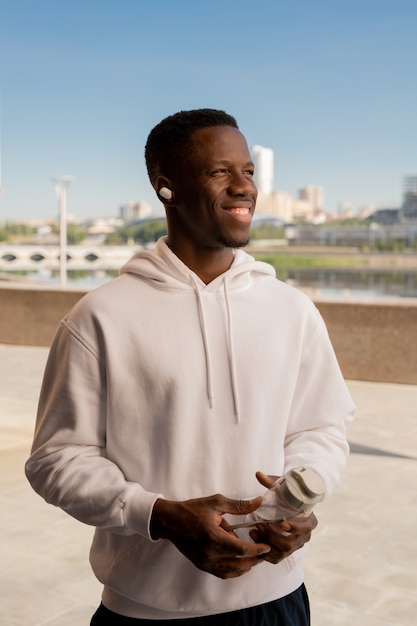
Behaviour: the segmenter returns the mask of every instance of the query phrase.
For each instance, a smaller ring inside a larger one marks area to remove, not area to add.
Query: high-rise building
[[[413,175],[411,176],[406,176],[404,179],[404,192],[403,201],[400,213],[401,215],[401,220],[404,222],[410,222],[415,223],[417,219],[417,175]]]
[[[417,192],[417,175],[410,175],[404,177],[404,183],[403,187],[404,191],[404,195],[410,192]]]
[[[299,199],[306,201],[310,204],[311,210],[314,213],[322,211],[323,207],[323,192],[322,188],[317,186],[311,185],[307,185],[306,187],[299,189]]]
[[[255,174],[254,178],[259,192],[266,194],[272,193],[274,185],[274,157],[273,150],[259,145],[254,145],[251,150],[253,159],[255,164]]]

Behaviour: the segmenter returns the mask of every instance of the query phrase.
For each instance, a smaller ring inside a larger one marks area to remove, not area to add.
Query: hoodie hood
[[[166,236],[158,240],[155,250],[138,251],[121,269],[119,274],[134,274],[157,289],[177,291],[186,291],[193,290],[195,294],[205,355],[207,392],[207,397],[210,408],[214,407],[214,400],[212,390],[212,362],[203,300],[201,294],[205,291],[221,293],[224,298],[227,317],[227,333],[229,364],[236,423],[240,421],[239,383],[237,377],[233,330],[233,291],[247,288],[253,281],[263,277],[275,277],[275,270],[268,264],[256,261],[252,256],[240,249],[234,251],[234,259],[229,269],[209,283],[207,285],[171,251],[166,242]]]
[[[234,250],[234,259],[230,268],[207,285],[173,253],[166,243],[166,237],[162,237],[158,241],[154,250],[145,250],[137,252],[120,270],[120,274],[129,273],[136,274],[148,283],[152,283],[155,288],[174,290],[189,289],[193,280],[203,289],[218,291],[227,276],[229,283],[233,283],[232,289],[241,288],[246,285],[258,275],[276,276],[275,271],[269,264],[257,261],[241,249]]]

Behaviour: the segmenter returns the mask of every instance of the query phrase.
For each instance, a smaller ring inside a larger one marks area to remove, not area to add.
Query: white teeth
[[[247,208],[233,208],[229,211],[239,214],[237,215],[246,215],[249,213],[249,209]]]

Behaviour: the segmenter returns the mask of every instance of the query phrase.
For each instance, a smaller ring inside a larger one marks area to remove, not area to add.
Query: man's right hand
[[[208,497],[189,500],[179,502],[159,499],[155,503],[151,519],[151,535],[153,539],[167,539],[198,568],[223,579],[241,576],[249,571],[255,565],[264,561],[265,555],[272,549],[266,544],[241,541],[232,531],[227,531],[228,525],[221,515],[225,513],[237,515],[245,515],[254,511],[260,505],[262,498],[258,497],[252,500],[233,500],[219,494]]]

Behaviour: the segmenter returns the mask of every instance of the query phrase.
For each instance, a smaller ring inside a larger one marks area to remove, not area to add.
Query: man
[[[338,483],[348,451],[344,428],[355,410],[342,377],[323,322],[312,302],[298,291],[278,281],[272,268],[238,249],[247,243],[257,194],[253,178],[254,168],[246,142],[232,117],[221,111],[205,109],[178,113],[160,122],[149,135],[145,155],[151,183],[166,209],[168,233],[152,251],[139,252],[122,268],[120,277],[86,295],[61,322],[50,353],[41,393],[34,444],[25,471],[34,488],[48,501],[96,528],[90,559],[95,574],[104,586],[102,601],[91,625],[168,623],[181,618],[184,624],[255,624],[305,626],[310,623],[308,603],[300,562],[317,521],[313,513],[304,520],[293,519],[276,524],[256,524],[245,541],[229,527],[260,506],[262,493],[285,471],[301,465],[314,469],[325,482],[328,495]]]

